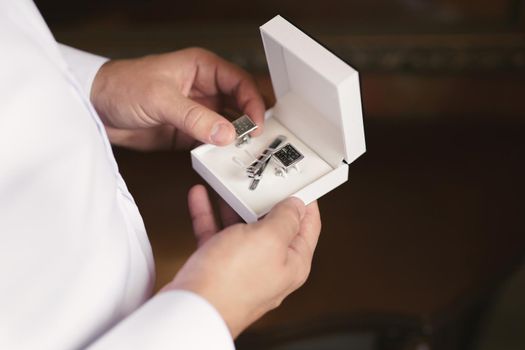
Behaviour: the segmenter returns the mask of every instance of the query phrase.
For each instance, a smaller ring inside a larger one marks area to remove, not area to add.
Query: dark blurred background
[[[525,166],[525,0],[346,0],[241,1],[95,0],[37,0],[37,4],[58,40],[67,44],[114,58],[135,56],[203,45],[252,71],[269,105],[274,101],[257,27],[278,13],[284,16],[360,71],[368,152],[351,166],[350,181],[320,200],[324,225],[309,283],[253,326],[238,341],[238,349],[324,349],[475,349],[480,350],[525,349],[525,269],[523,262],[525,247]],[[201,181],[191,169],[188,152],[144,154],[115,149],[122,172],[143,213],[157,259],[158,287],[167,282],[195,248],[185,203],[188,187]]]

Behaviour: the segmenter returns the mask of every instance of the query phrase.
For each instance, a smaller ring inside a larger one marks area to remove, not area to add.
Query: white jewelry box
[[[363,123],[358,72],[280,16],[276,16],[260,28],[276,100],[275,106],[267,111],[263,134],[251,139],[250,143],[240,148],[233,144],[225,147],[204,144],[191,151],[192,166],[230,206],[247,222],[254,222],[269,211],[278,202],[290,196],[299,197],[306,205],[347,181],[349,164],[366,151]],[[242,168],[232,158],[244,160],[248,165],[277,135],[285,135],[290,143],[305,156],[300,162],[300,171],[291,171],[287,177],[274,176],[272,163],[269,164],[257,188],[253,191],[249,190],[250,180]]]

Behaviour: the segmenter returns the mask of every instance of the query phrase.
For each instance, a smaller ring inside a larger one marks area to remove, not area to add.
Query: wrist
[[[105,126],[109,125],[109,122],[106,116],[105,107],[104,96],[108,90],[109,80],[109,76],[108,71],[115,61],[109,60],[100,66],[94,78],[92,83],[89,97],[92,104],[99,115],[100,118]]]

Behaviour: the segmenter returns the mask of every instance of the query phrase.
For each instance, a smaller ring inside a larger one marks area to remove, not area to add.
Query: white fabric
[[[221,316],[206,302],[198,295],[184,291],[171,291],[163,293],[152,299],[143,307],[122,322],[92,346],[89,350],[110,349],[175,349],[194,350],[207,349],[212,350],[229,348],[225,346],[228,342],[223,329],[216,326],[222,322]],[[184,324],[183,331],[173,328]],[[150,320],[146,328],[144,323],[145,319]]]
[[[152,253],[139,212],[118,171],[104,128],[89,101],[88,95],[93,78],[104,59],[64,47],[60,49],[32,1],[26,0],[0,0],[0,349],[79,349],[96,342],[96,349],[233,349],[233,342],[224,322],[213,307],[202,298],[187,292],[175,292],[156,296],[141,306],[150,297],[154,275]]]
[[[80,84],[86,95],[86,96],[90,96],[92,84],[96,74],[102,64],[106,62],[107,58],[99,56],[76,49],[59,43],[59,48],[72,73]]]

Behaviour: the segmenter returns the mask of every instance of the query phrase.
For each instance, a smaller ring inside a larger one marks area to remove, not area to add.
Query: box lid
[[[274,110],[275,117],[305,143],[309,145],[333,167],[337,167],[344,160],[350,163],[366,151],[363,124],[358,72],[279,15],[260,27],[264,47],[273,86],[277,101]]]

